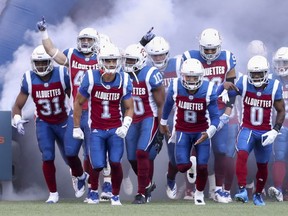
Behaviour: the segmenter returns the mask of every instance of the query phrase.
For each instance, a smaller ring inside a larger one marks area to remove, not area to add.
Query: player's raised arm
[[[40,32],[41,32],[42,36],[42,43],[45,49],[45,50],[58,64],[63,65],[68,67],[69,66],[69,62],[67,58],[59,49],[55,47],[51,39],[50,39],[48,34],[46,21],[44,17],[43,17],[41,21],[37,22],[37,27]]]

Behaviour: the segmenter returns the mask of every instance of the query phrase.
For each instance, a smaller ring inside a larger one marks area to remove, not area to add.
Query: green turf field
[[[228,204],[221,204],[206,200],[206,206],[195,206],[193,202],[189,201],[159,201],[142,205],[136,205],[126,201],[122,202],[123,206],[111,206],[109,201],[95,205],[91,205],[80,202],[76,200],[65,199],[56,204],[46,204],[42,201],[0,201],[0,216],[7,216],[12,215],[27,216],[41,215],[46,216],[63,216],[65,215],[70,216],[74,215],[85,216],[91,216],[95,215],[100,216],[142,216],[180,216],[184,215],[199,216],[230,216],[234,215],[241,216],[278,216],[287,215],[288,209],[288,202],[276,202],[270,200],[266,200],[266,206],[260,207],[256,206],[255,207],[251,201],[245,204],[235,202]]]

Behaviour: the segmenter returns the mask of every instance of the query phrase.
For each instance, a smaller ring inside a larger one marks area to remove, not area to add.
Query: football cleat
[[[241,188],[240,190],[239,188],[239,193],[235,194],[235,200],[238,201],[245,203],[247,203],[249,199],[248,198],[248,194],[246,188]]]
[[[89,186],[87,192],[87,196],[83,201],[84,203],[88,203],[87,202],[90,197],[91,189]]]
[[[204,199],[204,195],[203,191],[198,191],[197,188],[194,194],[194,201],[195,205],[205,205]]]
[[[177,193],[177,186],[175,180],[170,180],[168,177],[167,180],[166,193],[168,197],[168,198],[172,199],[176,199]]]
[[[188,171],[187,172],[187,177],[188,181],[192,184],[195,183],[197,174],[196,169],[197,169],[197,165],[196,158],[195,156],[191,156],[190,159],[190,160],[192,164],[192,165]]]
[[[187,200],[194,200],[195,196],[194,197],[194,193],[192,189],[186,189],[184,198],[182,199]]]
[[[118,205],[116,206],[122,205],[119,198],[119,195],[112,195],[111,200],[111,205]]]
[[[223,191],[224,196],[226,199],[228,203],[234,202],[233,201],[231,197],[230,191]]]
[[[226,198],[223,190],[221,189],[219,189],[215,191],[215,196],[214,201],[221,203],[228,203],[228,202],[227,198]]]
[[[82,197],[85,192],[85,190],[86,182],[87,182],[89,177],[88,173],[84,172],[82,176],[80,177],[78,177],[72,176],[72,179],[73,187],[75,191],[75,196],[78,198]]]
[[[132,204],[145,204],[146,203],[146,199],[144,195],[142,194],[137,194],[135,197],[134,202],[133,200]]]
[[[88,200],[87,198],[87,203],[90,204],[98,204],[99,202],[99,196],[98,191],[91,190],[90,193]]]
[[[151,193],[155,190],[156,186],[156,184],[154,183],[149,182],[151,183],[146,187],[145,192],[145,196],[146,202],[150,202],[151,200]]]
[[[107,201],[111,199],[112,195],[112,184],[109,182],[104,182],[102,186],[102,191],[100,196],[100,200],[103,201]]]
[[[54,192],[53,194],[51,191],[47,200],[44,202],[51,204],[57,203],[59,200],[59,196],[58,192]]]
[[[265,202],[264,202],[260,193],[255,193],[253,196],[253,201],[254,205],[259,206],[265,206]]]
[[[271,186],[268,190],[268,194],[271,198],[275,198],[277,201],[282,202],[283,200],[283,193],[279,190],[276,188],[272,186],[272,188]]]

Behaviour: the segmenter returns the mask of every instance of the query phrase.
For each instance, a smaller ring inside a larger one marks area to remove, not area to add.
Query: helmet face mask
[[[168,42],[162,37],[156,36],[147,44],[145,48],[153,65],[159,69],[165,68],[167,65],[169,57],[170,46]]]
[[[268,78],[269,64],[267,60],[264,56],[256,55],[258,56],[253,56],[248,62],[247,66],[248,74],[248,82],[256,87],[260,87],[263,85],[268,83]]]
[[[199,41],[199,45],[200,53],[203,58],[204,59],[210,63],[216,59],[218,58],[221,53],[221,48],[222,40],[218,31],[214,29],[210,28],[209,28],[207,29],[206,29],[201,33]]]
[[[77,38],[77,47],[78,51],[83,53],[87,54],[91,53],[96,52],[99,50],[99,35],[97,31],[95,29],[91,28],[86,28],[82,30],[81,30]]]
[[[148,56],[147,53],[142,45],[138,44],[131,44],[133,45],[129,45],[125,50],[124,54],[123,67],[125,72],[132,72],[134,73],[142,69],[147,64],[147,60]],[[132,61],[134,60],[135,62]]]
[[[288,47],[282,47],[278,49],[273,57],[273,64],[275,71],[278,75],[283,77],[288,75]]]
[[[188,59],[184,61],[181,67],[180,73],[181,77],[181,82],[184,88],[185,88],[188,90],[196,90],[202,85],[204,76],[204,69],[200,61],[196,59]]]
[[[34,49],[31,56],[31,62],[32,70],[38,75],[42,77],[43,77],[50,73],[53,69],[54,65],[53,66],[54,62],[53,59],[47,54],[43,46],[44,45],[40,45]]]

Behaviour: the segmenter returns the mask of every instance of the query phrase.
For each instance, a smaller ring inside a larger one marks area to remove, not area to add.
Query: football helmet
[[[288,47],[282,47],[278,49],[273,57],[273,65],[276,73],[280,76],[287,76],[288,74]]]
[[[89,53],[96,52],[99,50],[99,35],[97,31],[93,28],[83,28],[85,29],[81,30],[77,38],[77,47],[78,51],[83,53],[85,54]]]
[[[192,58],[184,61],[181,66],[180,72],[182,85],[187,89],[190,90],[195,90],[199,88],[202,85],[204,76],[204,69],[202,64],[199,60]]]
[[[247,49],[248,57],[250,58],[256,55],[261,55],[267,58],[267,49],[264,43],[260,40],[253,40],[248,44]]]
[[[99,53],[97,57],[99,69],[103,71],[101,72],[108,73],[117,73],[120,71],[122,64],[122,57],[119,48],[112,44],[113,43],[107,44],[101,48]]]
[[[31,56],[31,60],[32,70],[38,75],[42,77],[48,74],[52,71],[54,66],[53,64],[54,62],[52,58],[46,52],[43,45],[38,45],[33,51]]]
[[[163,37],[157,36],[156,36],[147,44],[145,48],[151,61],[153,65],[159,69],[165,68],[167,64],[169,58],[169,54],[170,48],[169,44]]]
[[[248,76],[248,82],[256,87],[260,87],[268,82],[268,78],[269,64],[267,60],[264,56],[258,55],[256,55],[249,59],[247,66]]]
[[[134,73],[142,69],[147,63],[148,55],[144,47],[140,44],[132,44],[127,47],[124,52],[124,61],[123,59],[124,71],[127,72],[132,72]]]
[[[199,47],[201,56],[209,63],[211,63],[211,61],[213,61],[218,58],[221,52],[221,47],[222,41],[221,37],[219,33],[216,29],[210,28],[206,29],[201,33],[199,40]],[[208,51],[206,50],[215,50],[215,52],[204,53]]]

